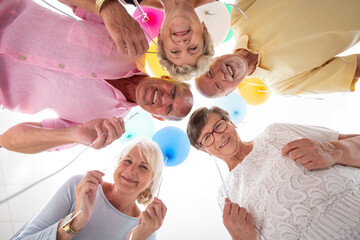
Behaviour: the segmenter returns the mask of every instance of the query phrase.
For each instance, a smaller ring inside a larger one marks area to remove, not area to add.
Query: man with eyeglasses
[[[187,132],[191,145],[200,150],[223,160],[228,167],[229,173],[219,191],[219,203],[223,208],[223,222],[233,239],[256,239],[256,235],[271,239],[276,239],[280,236],[295,236],[289,238],[312,239],[360,239],[360,192],[358,188],[360,172],[360,134],[344,135],[332,130],[320,127],[280,123],[270,125],[252,141],[246,142],[241,140],[236,130],[236,126],[232,123],[227,112],[217,107],[208,108],[204,107],[197,110],[190,117],[187,128]],[[298,224],[297,219],[304,219],[304,224]],[[338,231],[334,232],[331,226],[338,226]]]

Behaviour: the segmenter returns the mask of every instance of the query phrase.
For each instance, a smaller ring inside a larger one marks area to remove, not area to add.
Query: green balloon
[[[234,34],[232,29],[230,28],[226,37],[224,41],[222,42],[224,43],[228,41],[232,38]],[[230,16],[232,11],[232,6],[230,6],[224,3],[229,13]]]

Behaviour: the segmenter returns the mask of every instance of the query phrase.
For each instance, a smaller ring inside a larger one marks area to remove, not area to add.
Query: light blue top
[[[15,238],[16,240],[21,239],[56,239],[56,234],[59,222],[67,215],[74,211],[76,186],[85,175],[77,175],[70,178],[55,194],[37,215],[31,220],[23,231]],[[109,240],[114,239],[125,240],[130,230],[134,228],[138,223],[138,218],[128,216],[122,213],[115,208],[111,204],[106,198],[100,184],[100,186],[97,191],[97,197],[95,206],[91,218],[83,228],[72,239],[80,239]],[[154,232],[147,240],[156,240],[156,235]]]

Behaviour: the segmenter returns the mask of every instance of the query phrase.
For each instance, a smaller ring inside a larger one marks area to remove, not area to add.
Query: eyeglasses
[[[212,132],[206,133],[204,137],[201,140],[199,144],[204,147],[208,147],[212,145],[214,143],[215,139],[214,135],[213,134],[214,132],[219,133],[221,133],[225,131],[227,127],[227,122],[225,118],[224,117],[222,118],[214,124]]]

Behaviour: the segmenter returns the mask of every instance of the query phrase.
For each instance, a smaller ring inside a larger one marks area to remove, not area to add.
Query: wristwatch
[[[71,213],[65,217],[62,222],[62,227],[63,230],[70,235],[73,236],[79,232],[80,230],[79,231],[75,231],[70,228],[70,226],[72,222],[72,221],[73,220],[69,221],[71,218],[73,214],[74,213]],[[65,222],[65,225],[63,225],[64,224]]]

